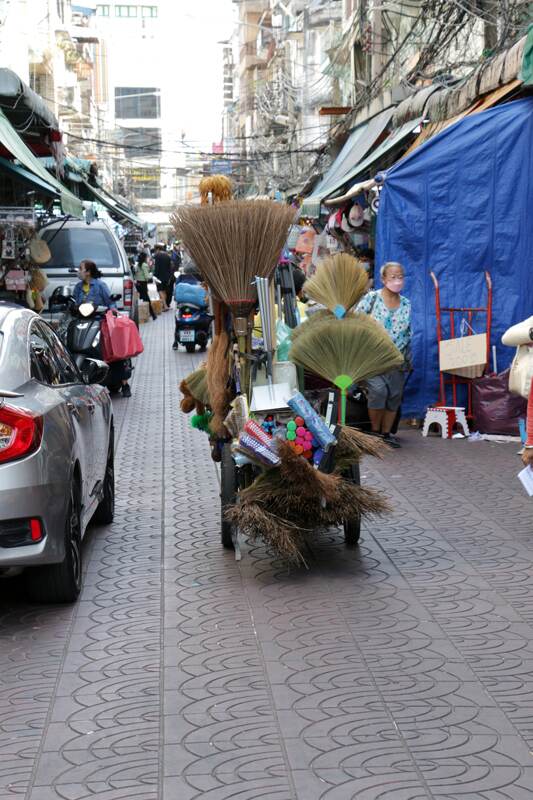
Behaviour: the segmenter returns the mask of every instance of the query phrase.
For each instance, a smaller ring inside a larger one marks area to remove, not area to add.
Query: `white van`
[[[82,220],[67,218],[54,220],[41,228],[38,234],[47,244],[51,253],[51,259],[40,268],[46,273],[49,282],[44,294],[46,304],[55,287],[68,285],[73,286],[78,282],[78,269],[82,259],[89,259],[95,262],[102,275],[102,279],[107,285],[111,294],[120,294],[121,298],[117,302],[117,308],[138,323],[138,297],[131,267],[126,253],[122,244],[116,235],[104,221],[96,220],[89,224]]]

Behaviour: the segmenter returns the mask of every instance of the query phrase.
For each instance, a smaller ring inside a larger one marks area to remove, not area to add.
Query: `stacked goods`
[[[239,503],[229,507],[225,517],[253,540],[262,539],[283,558],[290,561],[305,563],[301,550],[304,535],[311,532],[317,528],[341,524],[345,521],[360,519],[361,515],[381,515],[390,509],[379,492],[356,485],[336,474],[325,474],[315,469],[303,458],[295,452],[288,442],[280,442],[277,447],[281,465],[258,476],[252,485],[240,492]]]
[[[294,383],[281,378],[274,362],[276,354],[272,277],[294,215],[293,209],[271,201],[234,201],[226,197],[224,188],[207,181],[202,188],[209,197],[206,205],[179,208],[172,218],[176,233],[193,259],[210,290],[214,316],[214,335],[206,363],[181,382],[183,412],[195,412],[191,424],[209,435],[214,459],[221,462],[222,539],[225,546],[231,546],[235,529],[264,542],[286,560],[302,563],[302,537],[314,530],[335,525],[356,526],[362,516],[385,513],[389,507],[379,492],[360,486],[352,468],[364,456],[382,457],[385,443],[345,426],[346,391],[353,383],[402,365],[403,359],[383,328],[374,320],[353,310],[366,288],[367,274],[352,258],[341,254],[323,262],[314,277],[305,284],[305,292],[325,308],[294,331],[290,360],[333,384],[341,393],[340,425],[330,425],[336,393],[326,389],[328,403],[327,422],[321,415],[320,400],[314,409],[303,393],[295,390],[297,383],[293,364]],[[252,350],[253,316],[259,301],[263,346]],[[253,380],[259,369],[265,369],[267,383]]]

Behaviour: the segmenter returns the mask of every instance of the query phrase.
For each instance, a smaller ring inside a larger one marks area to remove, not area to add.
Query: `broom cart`
[[[305,564],[309,541],[319,530],[343,527],[346,544],[358,544],[362,516],[383,514],[389,507],[380,492],[360,485],[359,461],[365,455],[381,457],[386,450],[386,444],[346,425],[346,400],[349,387],[366,374],[375,374],[398,363],[399,354],[383,331],[376,331],[374,322],[350,314],[366,283],[366,274],[351,258],[347,270],[335,262],[329,272],[317,270],[334,288],[326,303],[316,290],[324,311],[295,328],[295,298],[288,298],[289,286],[285,280],[283,297],[275,288],[274,274],[293,216],[293,209],[272,201],[225,201],[218,204],[179,208],[172,219],[176,232],[193,258],[213,296],[214,336],[206,362],[182,382],[182,411],[192,414],[191,425],[208,434],[213,460],[220,463],[221,537],[223,547],[234,549],[238,560],[241,556],[239,537],[263,541],[276,555],[289,562]],[[285,321],[291,329],[289,357],[278,348],[277,327],[287,308],[289,312]],[[313,374],[325,382],[325,388],[315,390],[306,385],[305,374]],[[312,293],[316,275],[308,283]]]

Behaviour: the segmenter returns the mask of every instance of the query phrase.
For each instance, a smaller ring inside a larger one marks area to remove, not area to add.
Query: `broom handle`
[[[347,399],[347,389],[341,389],[341,423],[343,426],[346,425]]]

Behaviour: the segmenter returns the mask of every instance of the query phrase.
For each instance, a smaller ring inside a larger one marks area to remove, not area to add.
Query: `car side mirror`
[[[100,360],[90,358],[86,358],[81,365],[81,374],[83,379],[86,384],[103,384],[103,383],[107,377],[109,370],[109,366],[104,362]]]

